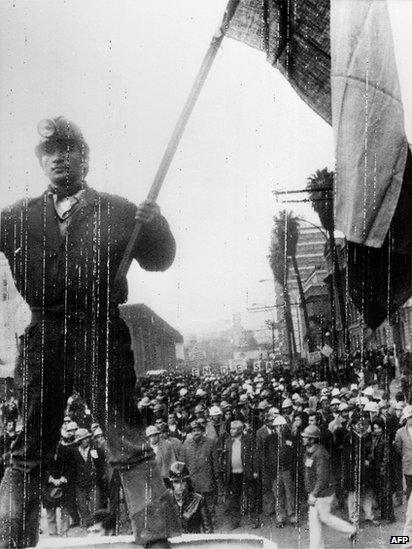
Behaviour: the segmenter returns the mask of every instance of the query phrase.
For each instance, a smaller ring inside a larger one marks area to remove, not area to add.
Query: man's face
[[[80,444],[81,444],[81,447],[85,449],[89,447],[90,443],[90,438],[86,438],[82,440]]]
[[[239,425],[235,426],[231,426],[230,429],[230,433],[232,437],[237,437],[241,435],[243,430],[243,426]]]
[[[182,500],[188,488],[187,485],[187,481],[184,479],[173,479],[172,482],[173,486],[173,490],[175,498],[179,501]]]
[[[66,431],[67,438],[72,439],[74,439],[75,435],[76,429],[71,429]]]
[[[149,436],[149,440],[152,445],[154,445],[158,444],[160,438],[160,434],[158,433],[156,433]]]
[[[103,446],[105,442],[104,436],[102,435],[96,435],[94,439],[96,443],[99,447]]]
[[[309,416],[308,420],[308,424],[311,425],[316,425],[317,423],[316,416],[312,415],[314,416]]]
[[[357,422],[355,426],[355,430],[359,433],[365,433],[368,429],[369,425],[369,421],[365,418],[362,418]]]
[[[176,419],[174,415],[172,414],[171,413],[168,417],[168,424],[171,425],[175,425],[176,423]]]
[[[194,441],[198,441],[202,438],[203,434],[203,432],[201,429],[197,428],[196,428],[192,430],[192,436]]]
[[[304,436],[302,438],[302,442],[304,447],[311,447],[314,441],[314,439],[310,437]]]
[[[54,186],[63,191],[70,190],[74,183],[80,184],[86,174],[86,164],[83,157],[81,149],[78,145],[71,142],[57,141],[53,141],[44,144],[41,152],[40,161],[41,166],[46,176]]]
[[[382,428],[377,424],[374,424],[373,427],[373,434],[376,435],[381,435],[383,431],[382,432]]]
[[[389,411],[389,407],[387,406],[383,406],[380,408],[380,412],[382,416],[386,417],[388,415]]]
[[[197,423],[205,428],[206,427],[206,423],[207,423],[205,418],[203,417],[197,419]]]

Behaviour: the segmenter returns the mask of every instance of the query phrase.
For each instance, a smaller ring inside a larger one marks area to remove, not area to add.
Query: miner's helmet
[[[175,461],[171,466],[169,472],[169,479],[171,482],[176,481],[180,481],[189,479],[189,471],[187,465],[183,462],[179,461]]]
[[[309,438],[318,439],[321,437],[321,433],[320,429],[316,426],[312,425],[308,425],[304,430],[301,435],[304,438]]]
[[[55,143],[62,143],[68,147],[79,147],[86,161],[89,157],[89,147],[79,127],[68,119],[62,116],[52,118],[42,120],[37,124],[37,129],[40,136],[40,141],[35,149],[36,156],[40,159],[42,152]]]

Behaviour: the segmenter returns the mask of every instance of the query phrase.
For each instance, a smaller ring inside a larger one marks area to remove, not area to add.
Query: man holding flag
[[[41,167],[50,184],[40,197],[22,200],[1,211],[0,251],[7,257],[18,290],[30,306],[32,319],[21,339],[15,373],[24,425],[12,449],[12,464],[6,471],[0,487],[0,547],[29,547],[37,544],[42,477],[54,455],[67,400],[74,388],[81,391],[96,421],[106,428],[111,464],[120,473],[136,542],[148,545],[165,540],[174,529],[167,503],[167,494],[156,466],[153,452],[140,433],[142,427],[134,396],[136,378],[128,328],[120,317],[118,305],[127,300],[127,276],[115,276],[136,223],[141,223],[141,231],[133,246],[132,255],[144,270],[164,271],[174,260],[175,243],[167,222],[154,202],[146,201],[137,207],[125,199],[91,189],[86,182],[89,163],[89,147],[78,127],[63,116],[43,121],[38,126],[41,139],[35,151]]]

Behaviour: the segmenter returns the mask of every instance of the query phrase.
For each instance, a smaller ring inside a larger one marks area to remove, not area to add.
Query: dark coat
[[[315,497],[327,497],[333,495],[335,488],[335,480],[333,476],[329,454],[323,446],[317,444],[313,452],[311,453],[306,452],[304,458],[305,480],[305,487],[308,494],[312,494]]]
[[[180,517],[182,533],[200,533],[202,532],[208,534],[213,533],[213,528],[210,513],[203,496],[195,492],[190,491],[183,500],[183,505],[179,506],[175,500],[175,514]]]
[[[256,431],[255,438],[255,448],[254,467],[254,471],[258,474],[262,481],[264,481],[265,467],[265,460],[264,449],[265,441],[272,433],[265,424]]]
[[[394,449],[388,437],[383,434],[378,437],[373,436],[372,443],[371,464],[373,475],[373,488],[375,493],[378,494],[384,492],[391,494],[393,493],[395,485],[395,478],[396,470],[394,466]]]
[[[135,440],[111,444],[118,449],[112,460],[129,459],[136,463],[153,457],[153,452],[143,443],[139,430],[141,423],[133,404],[136,379],[129,330],[118,314],[117,305],[127,299],[126,277],[115,285],[114,279],[135,223],[136,206],[125,199],[85,187],[85,191],[73,215],[65,237],[61,235],[52,197],[47,191],[37,198],[19,201],[1,212],[0,249],[8,260],[17,288],[35,314],[22,339],[15,371],[15,385],[21,393],[24,385],[30,400],[27,407],[29,411],[28,426],[37,423],[40,417],[47,426],[41,441],[31,434],[37,432],[35,427],[30,431],[30,441],[25,440],[24,434],[17,439],[13,449],[13,456],[40,455],[47,459],[56,446],[65,404],[73,386],[81,388],[82,395],[89,404],[93,403],[93,415],[99,423],[117,424],[120,417],[138,429],[131,431]],[[150,224],[144,224],[132,253],[145,270],[164,270],[174,261],[175,243],[165,219],[158,215]],[[44,415],[38,410],[41,390],[43,391]],[[122,432],[112,431],[111,438],[122,437]],[[107,393],[109,400],[109,418],[105,407]],[[43,311],[45,322],[39,317],[39,308]]]
[[[17,288],[31,308],[63,306],[65,302],[79,310],[87,312],[92,303],[98,302],[101,310],[105,309],[109,294],[111,306],[127,300],[127,284],[125,276],[114,289],[114,279],[135,222],[136,206],[123,198],[86,187],[83,200],[72,218],[65,238],[61,235],[52,197],[47,191],[35,199],[24,199],[1,211],[0,249],[8,260]],[[175,244],[166,220],[162,217],[156,217],[151,224],[143,225],[132,255],[145,270],[165,270],[174,260]],[[99,284],[95,284],[96,270],[97,264],[99,269]]]
[[[85,461],[80,453],[78,446],[72,455],[75,463],[75,485],[84,488],[91,488],[100,483],[101,479],[104,474],[105,457],[102,451],[96,448],[90,447],[87,457]]]
[[[253,480],[254,466],[254,449],[255,449],[253,437],[249,435],[242,434],[241,439],[241,457],[243,469],[244,480],[249,481]],[[232,463],[232,455],[233,437],[226,438],[226,443],[222,453],[222,468],[226,482],[230,482]]]
[[[372,435],[368,432],[361,437],[353,431],[351,429],[347,434],[343,442],[343,489],[351,493],[360,487],[361,492],[373,489],[374,479],[372,465]]]
[[[264,444],[264,477],[271,482],[275,480],[278,474],[278,471],[292,470],[294,463],[294,448],[293,439],[289,430],[286,426],[281,438],[276,431],[266,438]]]
[[[182,445],[180,455],[181,460],[188,466],[190,477],[194,490],[201,493],[212,492],[216,491],[218,487],[219,473],[219,466],[216,442],[206,437],[196,443],[192,438],[188,438]]]

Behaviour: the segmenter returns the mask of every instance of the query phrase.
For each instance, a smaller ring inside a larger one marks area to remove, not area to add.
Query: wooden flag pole
[[[156,201],[163,183],[184,131],[193,109],[199,96],[222,41],[225,33],[235,12],[240,0],[229,0],[221,23],[213,37],[185,104],[169,141],[146,199]],[[132,252],[137,238],[141,229],[141,223],[137,222],[132,233],[115,277],[115,283],[126,275],[131,264],[132,260]]]

